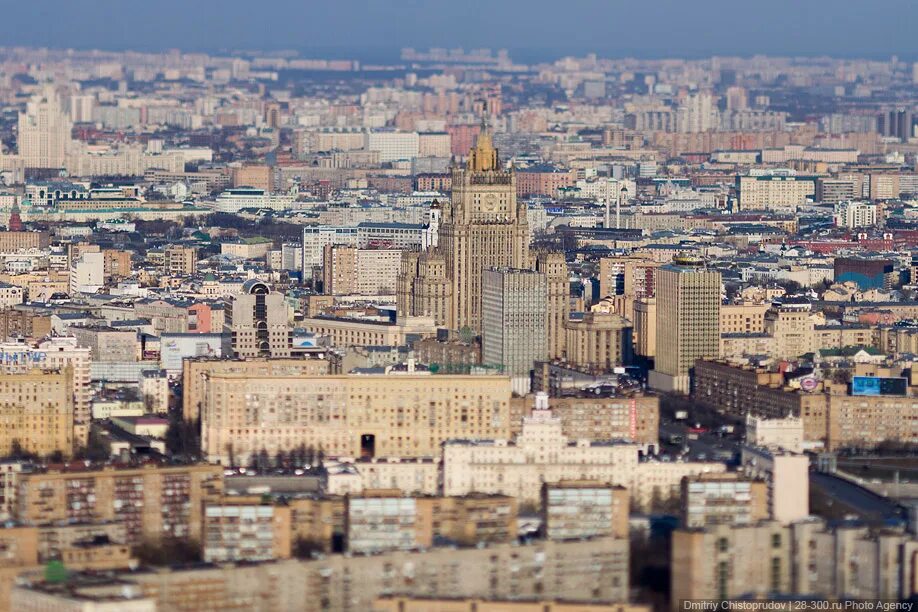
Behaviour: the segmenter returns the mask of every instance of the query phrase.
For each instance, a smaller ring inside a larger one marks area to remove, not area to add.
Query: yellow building
[[[442,441],[453,439],[481,439],[506,436],[509,430],[510,381],[509,377],[399,374],[388,375],[284,376],[262,376],[214,373],[207,379],[201,411],[203,450],[210,461],[245,463],[249,457],[264,450],[271,454],[291,450],[301,445],[321,449],[329,456],[364,457],[381,456],[422,457],[438,455]]]
[[[21,474],[15,519],[25,523],[39,525],[62,522],[94,522],[118,520],[126,523],[126,544],[135,545],[145,542],[156,544],[165,539],[177,538],[201,542],[202,536],[204,502],[220,499],[223,490],[222,467],[209,465],[165,466],[148,465],[138,468],[118,469],[107,467],[100,470],[40,472]]]
[[[665,391],[689,392],[689,372],[699,358],[716,357],[720,350],[721,274],[716,271],[706,269],[700,260],[683,259],[657,269],[655,281],[657,305],[655,367],[650,373],[648,381],[651,387]]]
[[[46,371],[34,369],[21,373],[0,373],[0,445],[0,454],[9,455],[17,443],[24,451],[46,456],[58,451],[68,456],[72,453],[74,438],[74,415],[73,370],[69,366],[59,371]]]
[[[573,367],[588,371],[607,372],[613,369],[630,363],[633,351],[631,322],[620,315],[612,313],[591,312],[584,313],[581,319],[567,319],[563,325],[566,336],[566,361]]]
[[[205,386],[210,377],[216,374],[239,374],[255,377],[279,375],[321,375],[329,372],[329,363],[323,359],[290,357],[284,358],[214,359],[183,359],[183,415],[186,420],[193,421],[200,417],[201,404],[205,396]]]
[[[579,395],[547,398],[548,405],[554,416],[560,418],[564,435],[571,439],[600,441],[605,440],[622,440],[640,444],[646,449],[659,446],[659,397],[652,395],[643,395],[603,397],[588,393],[583,393]],[[531,416],[534,404],[534,396],[511,398],[511,435],[520,433],[524,417]]]

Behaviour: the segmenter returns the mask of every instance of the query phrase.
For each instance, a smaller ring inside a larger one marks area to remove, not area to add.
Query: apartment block
[[[122,579],[139,586],[145,595],[156,601],[157,609],[182,610],[283,610],[361,612],[372,610],[377,597],[399,592],[409,597],[487,597],[491,599],[553,599],[584,603],[607,601],[624,602],[628,600],[628,540],[595,537],[587,541],[540,541],[529,545],[503,544],[478,548],[437,548],[421,552],[401,551],[371,555],[330,555],[320,559],[304,561],[290,560],[268,563],[168,569],[124,575]]]
[[[135,545],[145,542],[157,543],[165,539],[178,538],[202,541],[205,503],[219,501],[223,487],[221,466],[205,465],[166,467],[149,465],[135,468],[104,468],[100,470],[34,472],[20,475],[15,519],[26,524],[39,525],[62,522],[79,522],[121,521],[126,526],[126,544]]]
[[[264,503],[259,499],[225,498],[217,503],[208,503],[204,510],[203,547],[203,557],[206,562],[261,561],[290,558],[292,551],[291,508],[287,506]]]
[[[769,518],[767,487],[764,481],[759,481],[734,473],[722,473],[718,474],[703,474],[685,478],[682,483],[682,504],[681,513],[682,525],[687,528],[701,528],[713,525],[724,524],[736,525],[753,524]]]
[[[571,439],[596,441],[609,440],[622,440],[642,445],[645,450],[659,448],[659,397],[654,395],[613,396],[606,397],[584,392],[578,394],[547,398],[547,406],[561,421],[563,435]],[[529,417],[540,401],[538,392],[535,396],[513,397],[510,404],[511,435],[520,433],[524,417]]]
[[[350,246],[338,245],[325,245],[323,252],[323,283],[324,293],[332,295],[363,295],[367,296],[386,295],[395,295],[398,275],[401,269],[402,251],[397,249],[362,249]]]
[[[913,596],[918,586],[915,579],[918,544],[913,537],[900,531],[872,532],[865,527],[846,525],[831,529],[820,519],[812,518],[789,525],[766,521],[753,525],[718,525],[700,529],[679,529],[672,534],[672,610],[681,610],[684,599],[773,598],[782,594],[816,599],[823,598],[881,599],[898,600]]]
[[[206,385],[211,376],[218,374],[236,374],[253,377],[286,376],[308,375],[315,376],[328,373],[329,365],[326,360],[317,358],[287,357],[282,358],[264,357],[241,359],[184,359],[182,363],[183,398],[183,415],[186,420],[193,421],[199,418],[202,404],[206,396]]]
[[[435,598],[422,598],[391,596],[386,596],[375,600],[373,612],[650,612],[651,608],[645,605],[610,602],[601,602],[579,603],[543,599],[519,600],[486,600],[478,598],[457,598],[453,597]]]
[[[0,453],[8,457],[16,445],[25,451],[44,456],[57,452],[70,457],[74,444],[74,419],[73,368],[66,367],[57,371],[47,371],[36,368],[19,373],[0,373]]]
[[[550,539],[567,540],[600,537],[628,538],[630,499],[628,491],[625,487],[604,485],[593,481],[562,481],[557,483],[543,485],[541,504],[543,537]]]
[[[816,181],[815,177],[793,176],[761,175],[763,176],[738,176],[736,180],[736,188],[738,195],[738,210],[794,210],[806,203],[807,198],[815,195],[816,187]]]
[[[744,472],[748,477],[762,480],[767,484],[766,497],[768,513],[771,519],[782,524],[788,524],[809,516],[809,456],[801,454],[744,446],[741,453],[741,464]]]
[[[508,416],[511,391],[509,378],[497,376],[429,376],[414,374],[315,376],[260,376],[214,373],[207,379],[201,413],[203,449],[209,460],[227,463],[232,456],[238,463],[263,450],[271,454],[304,445],[323,449],[328,456],[361,457],[385,456],[430,457],[438,454],[442,442],[453,439],[484,439],[507,436],[509,426]]]
[[[195,273],[197,261],[197,250],[194,246],[169,245],[164,250],[163,270],[166,275],[173,276],[190,275]]]

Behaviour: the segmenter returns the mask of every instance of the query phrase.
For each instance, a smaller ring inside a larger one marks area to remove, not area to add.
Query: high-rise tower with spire
[[[515,171],[503,167],[489,130],[485,124],[464,165],[455,166],[452,171],[452,193],[448,203],[443,204],[439,228],[438,248],[424,253],[405,253],[398,285],[398,316],[429,316],[452,331],[476,335],[481,333],[482,301],[482,274],[488,268],[538,269],[538,258],[549,258],[547,253],[532,258],[529,248],[530,235],[526,204],[517,201]],[[556,293],[564,294],[567,280],[561,254],[551,254],[553,261],[560,257],[561,265],[548,279],[549,285],[562,287]],[[564,320],[567,300],[550,300],[546,307],[551,315],[556,309],[553,320]],[[558,328],[552,335],[553,347],[561,347]],[[552,351],[552,357],[560,357],[559,350]]]

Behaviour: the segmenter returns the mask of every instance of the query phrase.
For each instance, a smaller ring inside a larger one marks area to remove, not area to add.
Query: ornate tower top
[[[500,169],[498,153],[494,147],[492,137],[485,124],[477,138],[476,146],[471,149],[467,164],[468,171],[491,171]]]

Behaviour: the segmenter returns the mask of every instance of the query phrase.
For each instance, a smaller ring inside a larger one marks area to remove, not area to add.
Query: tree
[[[159,543],[148,541],[134,548],[133,553],[141,562],[149,565],[160,566],[172,565],[178,563],[191,563],[200,562],[202,558],[201,545],[194,539],[165,539]]]
[[[90,431],[88,441],[86,446],[81,446],[74,455],[76,459],[83,459],[93,461],[105,461],[111,457],[111,446],[109,438],[99,430],[94,427]]]

